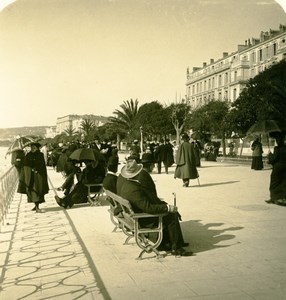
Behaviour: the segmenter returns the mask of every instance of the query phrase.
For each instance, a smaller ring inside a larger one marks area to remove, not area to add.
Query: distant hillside
[[[44,136],[46,132],[46,128],[51,127],[49,126],[36,126],[32,127],[28,127],[8,128],[0,128],[0,141],[7,140],[11,140],[15,138],[16,136],[21,135],[19,136],[28,135],[35,135]]]

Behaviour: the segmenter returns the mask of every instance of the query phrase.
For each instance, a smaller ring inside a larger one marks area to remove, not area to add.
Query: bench
[[[120,227],[124,233],[127,237],[124,244],[128,244],[129,240],[134,237],[137,245],[142,250],[137,258],[138,260],[142,259],[144,253],[150,253],[154,252],[157,258],[161,258],[164,256],[159,253],[157,248],[162,241],[163,237],[163,217],[167,215],[167,213],[158,214],[138,213],[134,212],[131,205],[129,201],[115,194],[108,190],[105,190],[105,195],[109,198],[110,206],[109,212],[111,220],[115,227],[112,231],[116,231]],[[140,219],[145,218],[154,218],[154,217],[158,219],[158,225],[153,228],[145,227],[141,227],[139,224]],[[152,240],[149,239],[152,237]]]
[[[88,190],[87,199],[91,206],[96,206],[100,205],[100,196],[103,196],[104,194],[103,184],[99,184],[92,183],[88,184],[85,184]],[[94,187],[99,187],[99,190],[95,192],[92,191],[93,186]]]

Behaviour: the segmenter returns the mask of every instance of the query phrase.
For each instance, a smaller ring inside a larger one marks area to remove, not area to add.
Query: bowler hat
[[[136,160],[128,160],[121,170],[121,175],[125,178],[130,179],[128,178],[132,178],[139,174],[142,169],[143,169],[143,165],[141,164],[137,164]]]

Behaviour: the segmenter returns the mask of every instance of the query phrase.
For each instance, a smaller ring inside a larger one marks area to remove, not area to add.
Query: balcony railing
[[[13,166],[5,172],[0,178],[0,232],[1,230],[1,225],[3,225],[5,217],[9,208],[11,201],[12,200],[17,186],[18,180],[18,174],[16,168]]]

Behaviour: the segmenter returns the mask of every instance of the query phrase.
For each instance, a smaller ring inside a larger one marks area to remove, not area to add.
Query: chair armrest
[[[144,213],[138,213],[130,215],[132,216],[132,218],[136,219],[145,218],[149,218],[156,217],[165,216],[169,213],[152,214]]]

